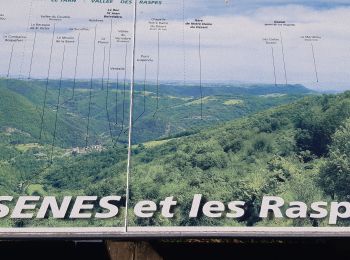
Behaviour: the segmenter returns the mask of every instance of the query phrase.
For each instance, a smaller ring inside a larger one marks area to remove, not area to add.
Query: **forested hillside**
[[[269,110],[250,117],[231,122],[218,129],[207,130],[193,136],[170,140],[165,143],[147,148],[147,144],[138,146],[135,151],[132,181],[132,197],[135,202],[144,198],[155,199],[175,195],[183,202],[181,212],[188,212],[192,195],[198,193],[203,194],[207,200],[217,200],[221,201],[242,200],[247,202],[247,214],[237,223],[229,223],[222,218],[221,224],[248,225],[275,225],[300,226],[323,225],[323,222],[309,219],[305,221],[293,220],[266,221],[262,223],[257,214],[262,195],[280,196],[289,201],[302,201],[308,203],[329,199],[347,200],[350,193],[347,181],[350,175],[350,138],[350,92],[335,96],[327,95],[308,98],[296,103]],[[203,217],[193,222],[183,216],[175,221],[175,225],[210,225],[213,220]]]
[[[147,221],[133,218],[131,213],[130,223],[136,225],[227,225],[250,226],[254,225],[277,226],[324,226],[327,222],[313,219],[299,220],[260,220],[258,214],[261,198],[265,195],[281,196],[287,201],[302,201],[308,203],[316,201],[347,200],[350,194],[347,182],[350,175],[350,92],[337,95],[310,95],[296,102],[269,109],[238,119],[191,132],[187,131],[179,134],[134,144],[133,149],[130,196],[132,204],[138,201],[147,199],[159,201],[168,196],[176,196],[180,204],[176,217],[170,221],[157,217]],[[17,134],[36,139],[22,130],[18,131],[9,128],[1,133],[0,156],[0,188],[2,194],[52,195],[60,197],[64,195],[93,195],[104,196],[125,194],[126,147],[123,143],[112,146],[106,146],[99,150],[76,153],[64,147],[55,147],[52,162],[47,159],[52,148],[49,143],[14,143],[10,140],[18,140]],[[189,209],[192,198],[195,193],[203,194],[205,200],[218,200],[223,201],[242,200],[247,202],[245,216],[238,220],[201,218],[189,220],[185,213]],[[122,220],[99,221],[95,220],[81,221],[50,220],[37,222],[8,220],[2,226],[29,226],[33,225],[78,226],[86,225],[97,226],[120,225]],[[28,100],[11,93],[27,112],[35,110]],[[10,90],[3,90],[3,97],[7,96]],[[14,122],[10,117],[1,123]],[[21,129],[21,120],[14,127]],[[349,225],[344,220],[340,225]]]
[[[157,217],[150,222],[132,219],[131,223],[138,225],[226,225],[321,226],[328,223],[311,219],[301,220],[262,220],[258,218],[259,203],[263,195],[281,196],[287,201],[302,201],[308,203],[335,199],[346,200],[350,193],[347,183],[350,173],[350,140],[350,92],[339,95],[328,95],[308,97],[298,102],[265,111],[249,117],[226,123],[222,126],[202,131],[193,135],[144,143],[134,146],[131,181],[131,202],[147,199],[159,201],[168,196],[176,196],[180,203],[180,208],[172,222]],[[104,196],[114,194],[124,194],[126,149],[121,147],[102,152],[56,160],[52,166],[44,170],[35,177],[27,180],[25,192],[33,192],[53,195],[74,194],[86,194]],[[185,216],[192,198],[195,193],[203,194],[206,200],[218,200],[222,201],[241,200],[246,201],[246,215],[237,221],[225,219],[210,219],[203,216],[198,219],[190,220]],[[9,163],[8,167],[17,168],[16,164]],[[91,225],[101,225],[90,220]]]

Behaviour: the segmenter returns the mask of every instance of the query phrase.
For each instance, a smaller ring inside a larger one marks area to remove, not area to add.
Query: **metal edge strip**
[[[305,227],[307,228],[295,227],[282,228],[278,227],[129,227],[126,233],[124,227],[117,227],[115,228],[0,228],[0,239],[33,238],[47,238],[68,239],[72,238],[77,239],[93,239],[97,238],[102,239],[138,239],[143,238],[147,239],[168,238],[209,238],[252,237],[304,237],[350,237],[350,227]]]

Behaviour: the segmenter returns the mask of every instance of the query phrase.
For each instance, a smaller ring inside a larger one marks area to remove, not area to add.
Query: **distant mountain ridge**
[[[133,141],[138,143],[176,135],[182,132],[193,131],[245,116],[274,106],[291,102],[310,94],[316,93],[300,85],[246,85],[204,84],[202,89],[203,99],[200,100],[200,86],[183,86],[179,84],[168,85],[163,83],[158,86],[150,84],[145,85],[137,83],[135,87],[135,118],[140,117],[135,124]],[[90,115],[89,136],[89,144],[109,144],[113,141],[126,142],[126,134],[130,96],[128,82],[110,82],[107,90],[107,81],[94,80],[91,91],[91,104],[89,100],[91,84],[86,81],[78,81],[74,84],[73,80],[62,80],[61,85],[61,93],[58,117],[57,145],[66,147],[75,146],[84,146],[87,133],[88,118]],[[0,127],[11,127],[30,134],[35,142],[51,143],[53,137],[60,80],[49,80],[47,85],[45,80],[28,80],[0,79],[0,89],[3,101],[0,105],[0,113],[7,113],[0,120]],[[38,141],[38,136],[41,130],[41,119],[46,87],[47,87],[43,134],[43,138]],[[201,102],[203,106],[203,121],[199,116]],[[159,99],[159,109],[155,108],[157,99]]]

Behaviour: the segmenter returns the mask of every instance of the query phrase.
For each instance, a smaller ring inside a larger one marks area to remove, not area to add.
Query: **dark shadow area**
[[[178,259],[212,259],[216,260],[223,259],[307,259],[323,259],[331,257],[330,259],[349,259],[350,253],[350,239],[314,239],[260,239],[214,240],[206,241],[196,240],[176,242],[174,241],[160,241],[152,243],[153,247],[167,260]]]
[[[58,259],[63,260],[77,260],[81,259],[88,260],[93,260],[97,259],[100,260],[109,259],[107,251],[104,242],[82,242],[60,241],[10,241],[6,242],[0,242],[0,260],[11,260],[24,259],[29,260],[33,259],[38,260],[54,260]]]
[[[303,259],[307,257],[310,259],[323,259],[327,258],[336,259],[349,259],[350,253],[350,239],[333,239],[311,238],[309,239],[227,239],[223,240],[219,239],[203,240],[199,239],[185,240],[167,240],[149,241],[152,246],[165,260],[180,259],[213,259],[217,260],[222,259]],[[81,259],[87,260],[91,259],[98,260],[109,259],[106,247],[104,241],[47,241],[42,240],[38,241],[8,241],[0,242],[0,259],[33,259],[38,260],[43,259],[47,260],[54,259],[74,260]]]

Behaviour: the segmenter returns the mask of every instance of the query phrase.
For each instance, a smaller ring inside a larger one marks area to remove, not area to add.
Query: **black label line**
[[[102,83],[101,87],[101,90],[105,89],[104,88],[104,84],[105,70],[106,54],[106,48],[104,45],[103,52],[103,59],[102,74],[102,80],[101,85]]]
[[[50,164],[54,163],[53,162],[53,156],[55,144],[57,131],[57,127],[58,117],[60,106],[60,101],[62,84],[63,72],[64,65],[65,59],[66,47],[64,44],[64,48],[63,50],[61,66],[60,77],[58,93],[56,108],[56,111],[54,129],[53,138],[51,148]]]
[[[313,58],[314,67],[315,75],[317,83],[319,82],[319,80],[317,66],[315,55],[315,52],[313,43],[311,43],[311,46]]]
[[[91,107],[92,99],[93,81],[94,71],[95,59],[96,43],[97,25],[96,25],[94,29],[94,40],[92,58],[91,76],[90,83],[89,97],[88,114],[87,122],[86,133],[85,148],[89,147],[88,146],[89,137],[90,125]]]
[[[284,72],[285,80],[285,84],[288,85],[288,80],[286,66],[285,55],[284,46],[282,34],[280,31],[281,47],[282,52],[283,64]]]
[[[128,53],[128,45],[126,42],[125,46],[125,50],[124,67],[124,72],[123,89],[123,96],[122,111],[122,115],[121,128],[119,133],[116,139],[115,143],[117,143],[119,140],[124,130],[125,118],[125,114],[126,96],[126,79],[127,69],[126,69]]]
[[[34,56],[35,49],[36,45],[37,31],[35,30],[34,38],[31,52],[30,64],[28,76],[28,79],[31,79],[32,67]]]
[[[118,99],[119,83],[119,72],[117,72],[117,78],[116,87],[115,102],[115,125],[118,125]]]
[[[199,78],[200,96],[200,113],[201,121],[203,118],[203,97],[202,80],[202,61],[201,44],[201,33],[199,33],[198,44],[199,63]]]
[[[10,56],[8,67],[7,73],[7,77],[6,84],[8,88],[9,85],[10,71],[11,71],[12,63],[14,48],[14,44],[12,44]]]
[[[139,116],[134,120],[134,124],[135,123],[146,113],[146,89],[147,73],[147,63],[145,63],[144,69],[144,73],[143,90],[143,110]]]
[[[182,0],[182,35],[183,59],[183,86],[186,86],[187,77],[186,72],[186,68],[187,66],[186,61],[187,63],[186,54],[186,49],[185,32],[185,0]]]
[[[42,135],[44,124],[45,111],[47,99],[48,88],[50,75],[51,67],[52,56],[54,40],[56,28],[56,27],[55,23],[54,25],[51,42],[50,52],[49,59],[49,63],[47,72],[47,76],[45,86],[44,102],[43,104],[41,116],[41,122],[39,138],[40,140],[42,137]]]
[[[21,77],[23,67],[24,59],[24,55],[26,51],[27,45],[27,41],[28,31],[30,27],[30,23],[32,15],[33,5],[33,0],[31,0],[28,14],[27,25],[26,29],[25,34],[24,44],[21,56],[21,60],[19,74],[19,80]]]
[[[109,129],[110,137],[112,140],[113,141],[112,129],[111,124],[110,116],[108,107],[109,95],[110,76],[110,72],[111,56],[112,37],[112,33],[113,29],[112,18],[110,21],[110,25],[109,42],[108,61],[108,65],[107,70],[108,68],[107,75],[106,90],[105,105],[106,113],[108,124]]]
[[[106,86],[106,90],[105,105],[106,113],[108,124],[110,136],[113,141],[113,137],[111,124],[109,112],[108,106],[109,94],[109,85],[107,82]]]
[[[76,52],[75,61],[74,72],[73,87],[72,91],[72,95],[71,99],[74,99],[76,86],[77,71],[78,65],[79,54],[80,42],[80,31],[79,33],[77,43]]]
[[[272,62],[273,68],[274,80],[275,88],[277,85],[277,81],[276,72],[275,59],[274,50],[273,46],[271,46]]]
[[[156,86],[156,111],[155,111],[153,116],[154,118],[159,109],[159,82],[160,64],[160,33],[158,30],[157,37],[157,63]]]

